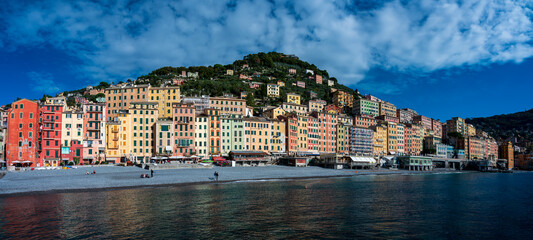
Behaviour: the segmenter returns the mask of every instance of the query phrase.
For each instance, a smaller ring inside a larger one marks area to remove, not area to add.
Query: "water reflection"
[[[533,193],[519,189],[533,187],[533,174],[511,175],[499,174],[447,174],[440,175],[368,176],[311,180],[194,185],[183,187],[144,188],[123,190],[5,197],[0,199],[0,239],[87,238],[236,238],[283,238],[298,239],[321,238],[467,238],[521,238],[533,233],[531,229],[533,209],[528,206]]]

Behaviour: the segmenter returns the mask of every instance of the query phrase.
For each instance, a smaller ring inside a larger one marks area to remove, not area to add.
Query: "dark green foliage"
[[[533,141],[533,108],[527,111],[509,114],[505,114],[482,118],[469,118],[465,121],[474,125],[475,127],[487,132],[498,140],[500,139],[505,140],[516,137],[519,142],[526,141]]]
[[[67,106],[68,106],[72,107],[76,105],[75,98],[73,97],[68,97],[67,100]]]

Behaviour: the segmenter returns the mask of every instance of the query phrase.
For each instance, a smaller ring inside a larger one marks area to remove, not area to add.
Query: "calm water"
[[[270,239],[283,238],[298,239],[321,238],[393,238],[454,239],[463,238],[486,239],[527,239],[533,237],[533,173],[497,174],[466,173],[456,174],[385,176],[362,176],[358,177],[292,181],[250,182],[198,185],[182,187],[147,188],[79,193],[67,193],[6,197],[0,198],[0,239],[100,238],[213,239]]]

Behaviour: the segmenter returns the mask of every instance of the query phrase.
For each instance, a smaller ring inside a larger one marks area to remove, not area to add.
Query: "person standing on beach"
[[[152,169],[151,172],[151,177],[153,178],[154,171]]]
[[[216,170],[214,174],[215,180],[216,181],[218,181],[219,174]]]

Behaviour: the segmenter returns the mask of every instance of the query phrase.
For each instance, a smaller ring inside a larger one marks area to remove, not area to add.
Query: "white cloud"
[[[532,39],[533,35],[532,11],[527,2],[490,0],[443,1],[429,0],[403,3],[399,1],[381,2],[377,8],[358,11],[351,3],[326,1],[298,1],[291,3],[280,1],[253,0],[235,2],[213,1],[154,1],[135,2],[119,1],[111,3],[42,1],[29,4],[10,2],[1,14],[1,22],[7,23],[3,30],[5,37],[0,39],[0,45],[9,48],[46,45],[54,47],[81,59],[85,64],[79,68],[91,81],[98,82],[102,80],[115,81],[133,78],[162,66],[211,65],[217,63],[228,63],[247,54],[262,51],[276,51],[295,54],[308,61],[326,69],[344,83],[356,83],[365,77],[370,69],[377,67],[401,71],[411,71],[424,73],[447,68],[509,62],[520,62],[533,55]]]
[[[50,73],[42,72],[38,72],[32,71],[27,73],[27,77],[30,79],[31,83],[30,82],[31,90],[40,93],[51,94],[55,94],[61,91],[62,87],[62,85],[55,82],[53,77]]]

